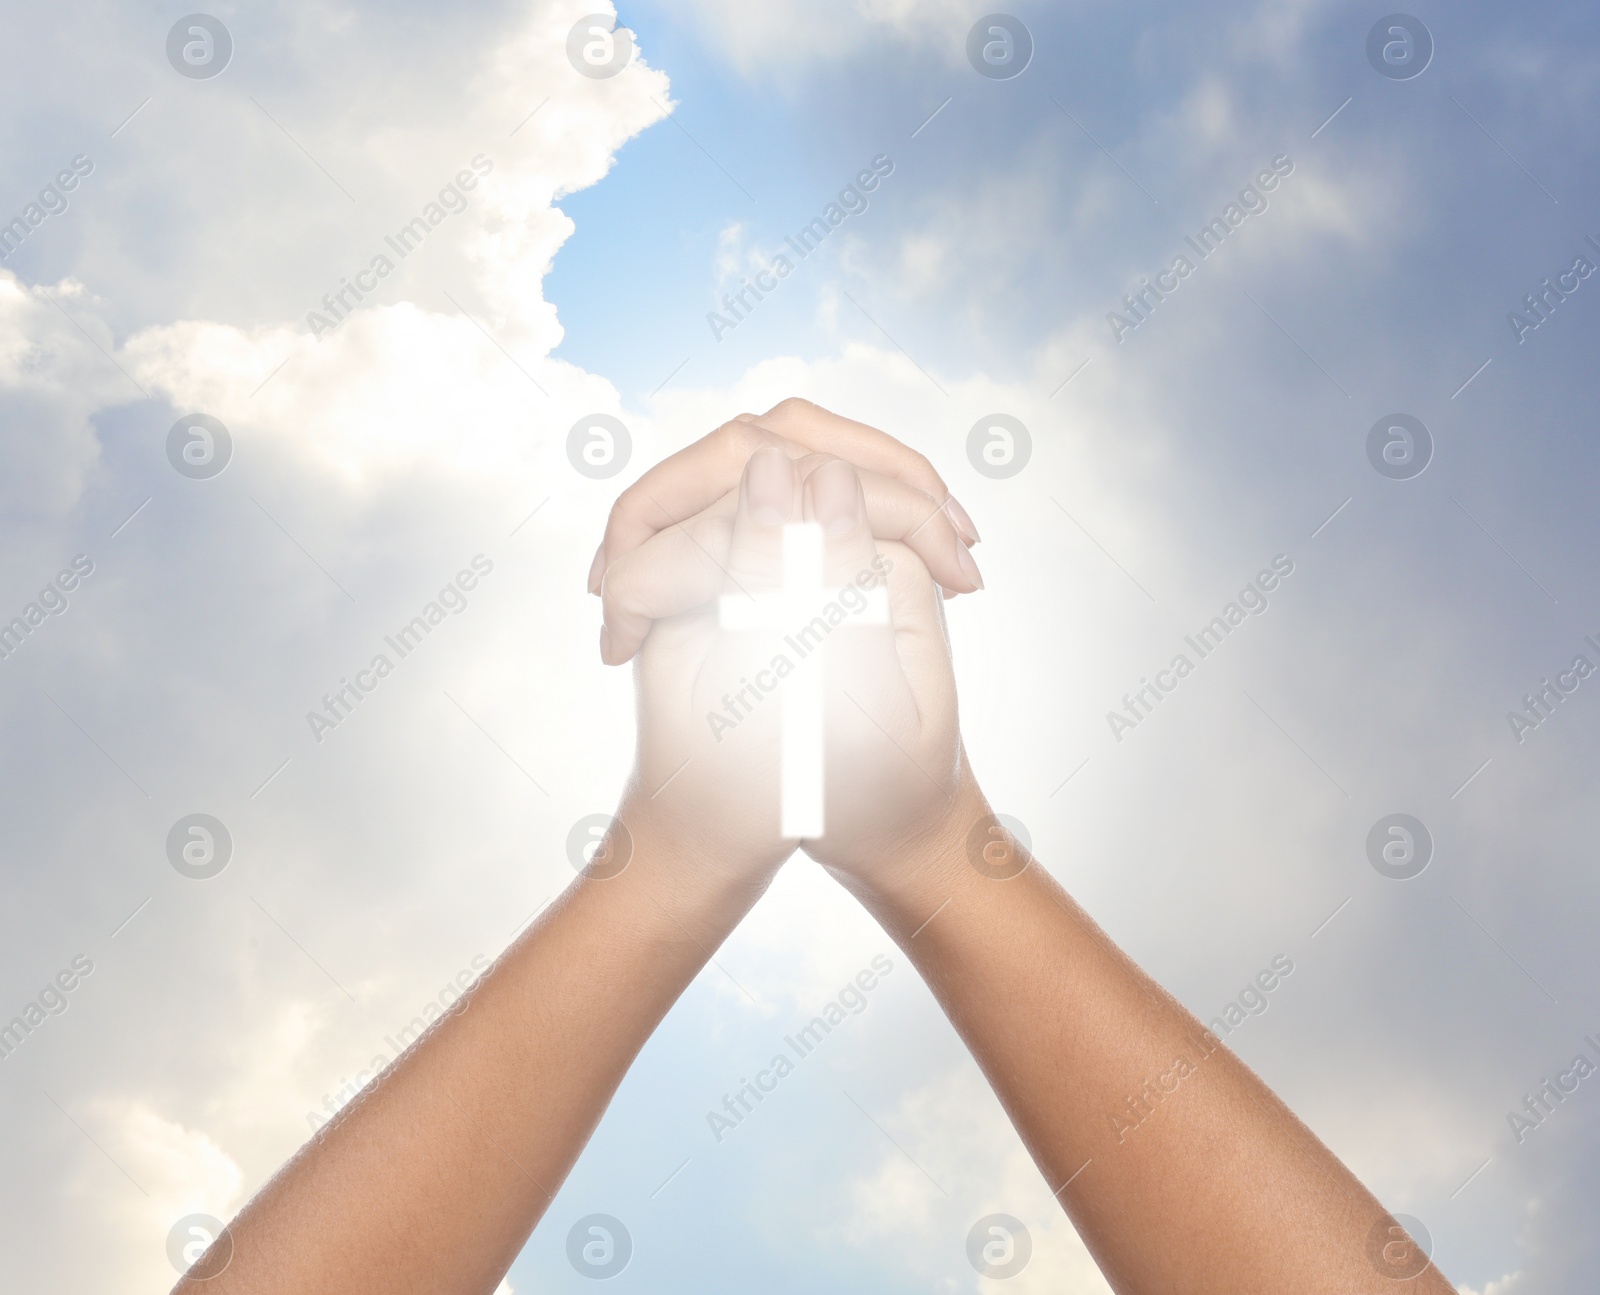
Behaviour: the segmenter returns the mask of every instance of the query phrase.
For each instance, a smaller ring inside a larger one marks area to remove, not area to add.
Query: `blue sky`
[[[610,498],[642,469],[736,412],[798,393],[878,424],[928,453],[980,525],[987,593],[949,605],[968,747],[992,801],[1027,824],[1040,857],[1131,953],[1205,1019],[1278,954],[1297,967],[1237,1049],[1392,1208],[1425,1220],[1444,1271],[1475,1295],[1577,1290],[1596,1264],[1600,1078],[1518,1144],[1506,1116],[1600,1030],[1593,854],[1600,680],[1587,682],[1520,743],[1507,716],[1600,634],[1593,513],[1600,277],[1585,280],[1520,342],[1506,316],[1600,238],[1600,35],[1592,6],[1415,5],[1437,48],[1422,76],[1386,80],[1364,54],[1379,9],[1305,0],[1016,7],[1037,48],[1021,77],[987,81],[963,54],[978,7],[955,0],[646,4],[623,10],[640,57],[609,82],[575,76],[563,40],[587,6],[531,1],[431,9],[228,5],[235,60],[214,81],[179,78],[162,53],[175,10],[115,5],[19,15],[16,45],[34,52],[0,90],[0,219],[82,152],[96,169],[0,268],[0,615],[13,616],[78,552],[97,569],[0,670],[9,743],[0,780],[0,1020],[81,952],[97,965],[66,1012],[0,1065],[0,1110],[21,1168],[3,1194],[13,1280],[38,1291],[154,1289],[173,1219],[234,1210],[307,1135],[305,1116],[474,954],[493,955],[570,874],[562,846],[574,820],[611,808],[631,757],[631,680],[594,661],[597,609],[581,585]],[[509,1276],[513,1291],[587,1288],[564,1258],[565,1229],[592,1211],[625,1218],[637,1247],[618,1289],[1105,1290],[925,988],[845,894],[798,859],[651,1040],[570,1181]],[[476,553],[496,563],[472,604],[325,744],[309,736],[304,712]],[[880,952],[898,969],[755,1118],[718,1145],[704,1113]],[[467,204],[330,336],[313,339],[305,315],[479,152],[495,167]],[[1106,715],[1279,553],[1296,564],[1280,591],[1149,719],[1117,741]],[[749,319],[716,342],[705,313],[880,153],[895,172]],[[1121,342],[1106,316],[1282,154],[1293,173]],[[1036,1240],[1030,1269],[1002,1288],[966,1266],[965,1230],[996,1210],[1025,1219]],[[162,852],[171,824],[195,811],[227,822],[238,857],[212,881],[178,877]],[[565,458],[566,429],[596,410],[628,423],[635,455],[615,479],[581,478]],[[1409,882],[1378,876],[1364,850],[1373,823],[1401,811],[1428,824],[1437,857]],[[209,481],[179,475],[164,448],[175,419],[201,411],[232,429],[234,458]],[[1003,411],[1029,426],[1034,458],[1008,481],[981,476],[964,449],[973,423]],[[1422,420],[1435,448],[1420,476],[1389,480],[1368,461],[1368,429],[1399,412]]]

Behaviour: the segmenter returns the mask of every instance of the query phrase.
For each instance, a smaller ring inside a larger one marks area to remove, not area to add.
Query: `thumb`
[[[862,483],[854,466],[844,459],[829,459],[806,476],[802,500],[804,519],[821,530],[823,547],[824,604],[807,628],[815,633],[844,630],[834,651],[836,678],[858,705],[870,705],[870,697],[897,697],[905,694],[887,593],[889,564],[880,556],[867,513]]]
[[[741,479],[738,504],[727,558],[725,595],[753,597],[757,591],[776,588],[782,581],[783,527],[801,518],[800,480],[792,459],[778,447],[763,447],[756,450],[747,463]]]
[[[878,582],[871,579],[877,571],[878,553],[867,516],[861,480],[853,466],[844,459],[830,459],[809,473],[805,481],[802,502],[804,519],[819,526],[824,535],[826,580],[835,587],[860,581],[863,587]]]

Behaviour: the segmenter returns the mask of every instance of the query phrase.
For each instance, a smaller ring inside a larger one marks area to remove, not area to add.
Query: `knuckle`
[[[609,509],[606,526],[606,537],[613,538],[618,530],[637,510],[638,490],[636,485],[631,485],[619,493]]]
[[[807,476],[829,463],[844,461],[837,456],[827,452],[817,451],[805,454],[798,461],[798,465],[803,476]]]
[[[614,568],[604,576],[601,593],[604,619],[609,624],[615,624],[637,615],[637,592],[625,574]]]
[[[707,438],[719,452],[731,458],[746,457],[761,443],[758,431],[751,423],[735,419],[724,423],[712,432]]]

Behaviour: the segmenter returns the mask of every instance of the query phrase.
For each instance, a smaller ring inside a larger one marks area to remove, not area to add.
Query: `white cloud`
[[[896,1254],[920,1280],[938,1281],[941,1289],[979,1291],[992,1295],[1012,1290],[1027,1295],[1107,1295],[1111,1289],[1066,1216],[1054,1200],[994,1096],[974,1066],[966,1065],[904,1093],[885,1123],[896,1140],[906,1144],[917,1164],[885,1141],[876,1170],[851,1184],[852,1217],[841,1227],[846,1241],[867,1254]],[[950,1274],[967,1268],[965,1252],[954,1256],[952,1241],[963,1241],[975,1221],[993,1213],[1017,1217],[1029,1230],[1033,1254],[1023,1271],[1010,1279],[985,1278],[972,1269],[953,1279]],[[931,1183],[919,1164],[951,1195],[947,1198]]]
[[[195,87],[163,83],[117,144],[148,168],[142,174],[104,152],[95,180],[68,214],[90,235],[81,264],[55,282],[31,286],[0,270],[0,413],[24,434],[0,442],[0,491],[19,568],[47,577],[88,512],[100,574],[76,601],[52,654],[30,654],[42,672],[79,659],[64,681],[44,678],[152,788],[157,817],[173,815],[216,776],[186,767],[205,739],[152,751],[151,715],[134,719],[123,702],[170,691],[224,714],[247,750],[371,652],[391,583],[411,606],[467,558],[461,536],[494,514],[502,605],[521,605],[571,568],[575,603],[590,544],[570,522],[611,486],[581,480],[565,463],[564,430],[581,413],[621,408],[610,382],[548,357],[562,334],[541,282],[573,224],[553,202],[600,179],[625,141],[661,117],[668,81],[643,58],[610,82],[583,80],[566,65],[565,29],[593,4],[527,5],[502,32],[457,23],[436,55],[468,54],[448,77],[400,70],[428,52],[360,10],[283,42],[278,55],[337,61],[346,42],[368,43],[343,80],[306,66],[299,96],[250,86],[362,200],[353,209],[230,80],[191,118],[176,109]],[[67,1076],[53,1071],[87,1037],[58,1028],[62,1047],[29,1059],[148,1198],[87,1147],[71,1174],[72,1220],[52,1195],[7,1193],[7,1215],[39,1241],[8,1272],[16,1283],[122,1292],[170,1284],[163,1238],[182,1213],[230,1214],[309,1132],[303,1117],[473,951],[498,952],[510,928],[480,937],[471,921],[429,922],[402,964],[318,931],[331,886],[366,884],[299,866],[335,821],[313,796],[250,829],[248,788],[224,797],[242,857],[206,894],[155,889],[86,989],[72,1018],[130,1063]],[[160,646],[193,594],[159,587],[193,558],[194,509],[223,498],[257,514],[200,542],[199,553],[229,553],[235,579],[209,593],[204,634],[232,635],[267,588],[289,636],[322,646],[269,659],[234,645],[233,686],[212,687],[194,638],[178,653]],[[304,316],[481,150],[494,169],[382,285],[319,341]],[[483,600],[469,613],[499,664],[450,679],[449,688],[509,741],[508,698],[522,688],[535,715],[563,664],[551,659],[530,679],[525,645],[496,632]],[[210,495],[189,491],[165,464],[164,435],[173,410],[210,412],[231,428],[236,459]],[[146,289],[148,240],[114,255],[120,211],[137,223],[157,175],[193,275]],[[340,648],[339,591],[280,578],[313,547],[378,605]],[[123,787],[81,819],[85,830],[131,841],[131,857],[147,862],[151,826],[118,820]],[[353,1009],[261,912],[275,912],[329,955],[361,1004]],[[503,538],[542,496],[559,493],[521,540],[550,539],[521,587]],[[142,1009],[188,977],[163,969],[178,944],[209,968],[177,1014]],[[401,882],[396,913],[363,902],[369,940],[421,917]],[[247,199],[260,175],[276,176],[287,194],[265,218]],[[208,150],[224,128],[233,133],[207,184],[183,148]],[[450,658],[442,647],[389,697],[392,708]],[[227,897],[235,876],[256,866],[276,874],[264,885]],[[115,547],[104,538],[139,503],[140,485],[151,500]],[[369,804],[390,777],[379,764],[357,774]],[[481,845],[502,861],[519,851],[511,828]],[[240,24],[239,80],[263,37]],[[66,1245],[59,1231],[68,1224],[101,1238],[95,1247]],[[656,454],[650,425],[633,419],[640,458]],[[407,513],[422,532],[395,544],[394,515]],[[107,438],[102,420],[132,418],[137,434]],[[27,708],[40,691],[31,680],[6,703]],[[257,524],[282,547],[257,548],[248,537]],[[266,678],[311,667],[303,684]],[[295,512],[320,498],[317,522]],[[439,844],[464,863],[477,855]]]
[[[880,28],[900,38],[920,42],[938,41],[953,48],[955,58],[964,58],[965,32],[981,13],[964,0],[822,0],[821,4],[782,0],[756,5],[733,0],[695,0],[692,11],[704,31],[745,75],[792,76],[800,67],[823,58],[835,59],[865,43]]]
[[[1480,1290],[1463,1285],[1459,1287],[1459,1295],[1520,1295],[1528,1289],[1521,1280],[1521,1273],[1512,1273],[1497,1280],[1491,1281]]]
[[[106,1210],[87,1192],[83,1208],[101,1224],[96,1229],[119,1254],[119,1281],[142,1281],[146,1289],[165,1289],[175,1280],[163,1247],[149,1244],[150,1239],[163,1238],[177,1220],[197,1213],[227,1220],[244,1201],[245,1176],[240,1166],[210,1135],[159,1114],[142,1097],[119,1095],[96,1099],[86,1115],[105,1140],[108,1155],[134,1175],[146,1197],[120,1192],[112,1209]],[[128,1239],[139,1237],[141,1244],[129,1247]]]
[[[55,1191],[8,1190],[4,1210],[31,1245],[12,1279],[116,1292],[151,1287],[173,1210],[227,1211],[306,1135],[304,1116],[475,952],[490,952],[569,874],[560,847],[573,817],[606,807],[631,735],[629,679],[592,666],[593,603],[580,590],[600,516],[621,483],[577,480],[560,443],[578,413],[624,407],[607,378],[549,358],[562,333],[541,281],[573,226],[555,202],[605,175],[622,143],[659,119],[669,86],[646,59],[614,82],[580,82],[564,64],[564,34],[588,1],[413,28],[358,9],[289,8],[280,27],[240,25],[239,75],[206,88],[177,84],[116,6],[40,41],[14,93],[101,137],[152,89],[150,105],[98,153],[94,184],[30,243],[38,280],[0,273],[0,500],[22,589],[90,534],[103,571],[61,623],[60,650],[21,661],[2,704],[27,743],[8,765],[14,869],[7,965],[26,984],[84,931],[107,932],[152,894],[66,1022],[19,1063],[50,1072],[53,1093],[153,1195],[150,1205],[46,1106],[43,1131],[13,1083],[10,1115],[30,1138],[16,1160]],[[1259,355],[1211,288],[1166,307],[1183,326],[1114,351],[1099,302],[1054,291],[1050,255],[1154,265],[1104,234],[1144,200],[1103,157],[1049,194],[1050,137],[1016,163],[985,154],[914,192],[898,223],[853,225],[838,262],[939,323],[954,352],[1001,326],[997,281],[1049,321],[1002,380],[927,363],[946,394],[896,348],[839,341],[824,282],[820,326],[724,387],[672,387],[629,417],[639,469],[730,416],[799,393],[886,428],[930,455],[980,523],[989,593],[950,605],[971,752],[986,784],[1117,937],[1204,1014],[1283,946],[1301,969],[1240,1047],[1396,1209],[1440,1210],[1503,1128],[1502,1092],[1522,1092],[1550,1048],[1511,968],[1423,879],[1400,899],[1367,870],[1359,842],[1381,800],[1434,797],[1453,890],[1538,971],[1563,956],[1542,909],[1592,832],[1577,746],[1502,753],[1469,795],[1451,802],[1512,675],[1531,684],[1547,627],[1463,545],[1442,492],[1486,487],[1473,480],[1459,426],[1452,469],[1380,497],[1360,457],[1361,414],[1327,413],[1320,378],[1278,334]],[[956,1244],[980,1210],[1012,1209],[1040,1245],[1024,1284],[1104,1290],[975,1071],[918,1072],[945,1033],[912,1040],[885,1122],[958,1198],[951,1207],[890,1147],[850,1189],[859,1215],[838,1234],[865,1251],[911,1256],[931,1281],[975,1285]],[[1355,128],[1361,167],[1343,165],[1331,131],[1229,253],[1348,337],[1371,322],[1320,294],[1329,279],[1386,278],[1438,215],[1409,148]],[[719,956],[762,1002],[755,1023],[826,1001],[885,941],[834,884],[799,859]],[[1248,177],[1263,98],[1206,60],[1164,105],[1132,118],[1118,158],[1193,213]],[[958,64],[970,7],[945,4],[730,5],[697,10],[744,70],[790,74],[885,36]],[[300,714],[486,535],[494,540],[498,583],[327,746],[311,746]],[[1275,607],[1122,746],[1110,741],[1103,714],[1282,544],[1304,565]],[[467,204],[336,330],[313,341],[304,316],[480,150],[495,167]],[[205,892],[175,884],[159,854],[170,819],[212,798],[239,818],[240,864]],[[215,413],[235,431],[239,460],[207,493],[165,467],[165,403]],[[1035,432],[1035,466],[1011,483],[979,477],[965,459],[967,428],[994,411],[1017,413]],[[1250,62],[1286,59],[1314,6],[1268,6]],[[43,687],[152,793],[147,803],[40,694]],[[355,1007],[250,903],[254,897],[318,954],[358,1002]],[[1490,1000],[1506,1026],[1489,1058],[1460,1059]],[[350,204],[250,101],[252,93],[360,200]],[[754,252],[729,223],[712,271],[736,275]],[[547,800],[443,696],[446,689],[550,792]],[[1524,1289],[1553,1242],[1481,1295]],[[1349,787],[1344,798],[1283,737],[1290,731]],[[1503,888],[1474,852],[1528,861]],[[48,174],[61,148],[50,139],[13,169]],[[1229,424],[1240,391],[1264,408],[1260,425]],[[324,562],[361,595],[348,605],[311,562]],[[1309,531],[1348,494],[1351,508],[1313,544]],[[1352,904],[1313,947],[1308,932],[1349,895]],[[150,506],[113,547],[106,536],[146,496]],[[1407,390],[1381,373],[1355,404]],[[713,969],[707,977],[744,1018],[746,1000]],[[249,795],[288,753],[294,761],[258,800]],[[874,1001],[859,1035],[882,1029],[890,1008]],[[159,400],[146,405],[97,344]],[[1514,76],[1537,79],[1548,63],[1521,57]],[[1540,546],[1501,538],[1533,566]],[[1498,1191],[1499,1162],[1472,1189]]]
[[[112,338],[95,317],[95,303],[84,284],[70,278],[51,287],[23,285],[10,272],[0,271],[0,416],[21,434],[7,437],[0,451],[0,503],[8,517],[58,516],[76,501],[101,455],[89,416],[109,403],[138,393],[93,350],[95,343],[110,349]],[[89,328],[93,342],[75,329],[73,319]]]

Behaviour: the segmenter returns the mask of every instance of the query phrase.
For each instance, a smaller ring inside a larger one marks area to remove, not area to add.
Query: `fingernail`
[[[610,641],[609,628],[603,624],[600,629],[599,636],[599,646],[602,663],[610,664]]]
[[[835,461],[824,465],[811,475],[809,482],[811,489],[814,520],[823,527],[826,536],[836,537],[849,533],[859,525],[861,516],[860,492],[854,471],[844,461]]]
[[[764,446],[753,455],[746,469],[746,502],[752,516],[762,524],[775,525],[790,521],[793,503],[793,471],[788,457],[781,449]]]
[[[958,532],[971,544],[976,544],[981,538],[970,516],[954,496],[949,496],[945,505],[947,513]]]
[[[958,542],[956,546],[956,560],[964,575],[972,582],[976,589],[981,590],[985,587],[979,570],[976,563],[965,545]]]
[[[602,580],[605,569],[603,540],[602,543],[598,546],[592,562],[588,577],[587,587],[590,594],[599,595],[601,591]]]

